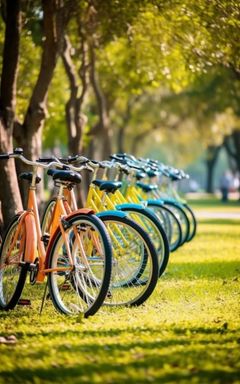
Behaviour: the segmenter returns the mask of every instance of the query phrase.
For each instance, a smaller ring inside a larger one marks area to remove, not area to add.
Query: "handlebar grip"
[[[91,160],[89,165],[91,166],[91,163],[95,165],[98,165],[98,167],[104,169],[105,168],[104,163],[103,163],[100,161],[95,160]]]
[[[0,154],[0,160],[8,160],[10,158],[9,154]]]
[[[69,156],[65,158],[59,158],[60,161],[66,163],[70,163],[74,162],[78,159],[78,155],[74,155],[76,156]]]
[[[56,161],[56,158],[52,157],[48,157],[50,158],[39,158],[37,161],[41,163],[48,163],[54,161]]]
[[[15,148],[13,153],[17,155],[22,155],[23,153],[23,149],[21,148]]]
[[[110,155],[109,158],[113,160],[120,161],[118,162],[122,162],[126,161],[124,157],[125,156],[120,155],[122,156],[115,155],[114,153],[114,155]]]

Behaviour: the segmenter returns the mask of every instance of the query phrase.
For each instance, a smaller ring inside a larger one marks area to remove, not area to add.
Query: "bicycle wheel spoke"
[[[67,244],[64,243],[63,237],[59,236],[52,249],[50,265],[51,263],[51,268],[59,268],[65,266],[72,266],[71,270],[66,271],[62,270],[49,275],[49,287],[52,299],[57,309],[66,314],[81,313],[87,316],[96,312],[102,303],[107,292],[110,279],[111,267],[111,250],[104,226],[98,218],[85,216],[79,216],[79,218],[74,218],[74,222],[65,232],[65,236],[67,240]],[[68,289],[60,289],[65,286],[67,281],[69,286]]]

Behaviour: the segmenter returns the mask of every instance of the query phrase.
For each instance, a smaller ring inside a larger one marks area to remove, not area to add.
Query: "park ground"
[[[20,307],[10,313],[0,312],[0,335],[5,337],[13,335],[17,338],[14,344],[0,344],[0,383],[78,383],[202,383],[240,383],[240,219],[231,217],[231,213],[240,213],[240,203],[231,202],[224,206],[219,202],[196,200],[192,205],[200,219],[196,238],[171,255],[171,259],[167,272],[161,279],[154,293],[145,305],[137,308],[110,309],[104,308],[93,317],[88,319],[77,318],[66,318],[55,313],[50,302],[46,306],[42,316],[38,314],[40,302],[37,286],[33,290],[32,307]],[[228,212],[228,218],[214,217],[214,212]]]

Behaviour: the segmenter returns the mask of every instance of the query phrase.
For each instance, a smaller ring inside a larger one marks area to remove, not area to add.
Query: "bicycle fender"
[[[164,201],[161,199],[156,199],[158,200],[149,199],[151,200],[147,200],[147,204],[149,205],[153,204],[157,205],[162,206],[164,205]]]
[[[79,209],[74,211],[65,217],[65,220],[67,220],[74,217],[82,214],[85,215],[93,214],[96,212],[92,209],[88,208],[81,208]]]
[[[122,218],[127,217],[127,214],[121,211],[107,210],[109,211],[105,211],[97,213],[96,216],[100,218],[100,219],[107,216],[112,215],[110,216],[120,217]]]
[[[183,206],[181,205],[183,204],[175,200],[171,199],[163,199],[163,201],[164,203],[179,207]]]
[[[126,211],[124,210],[133,209],[141,209],[141,210],[145,208],[140,204],[129,203],[125,203],[123,204],[116,205],[116,209]]]
[[[35,220],[33,212],[27,212],[25,213],[24,222],[25,220],[26,230],[26,244],[24,256],[24,261],[28,263],[33,263],[35,260],[37,256],[37,236]]]

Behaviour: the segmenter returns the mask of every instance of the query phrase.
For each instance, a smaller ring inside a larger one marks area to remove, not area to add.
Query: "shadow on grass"
[[[237,383],[239,378],[239,371],[237,368],[225,369],[220,369],[198,368],[198,364],[191,366],[192,365],[182,367],[181,365],[174,361],[167,366],[167,372],[165,372],[163,361],[158,357],[133,362],[129,362],[127,365],[121,364],[79,364],[72,367],[58,367],[46,369],[20,369],[10,372],[3,372],[2,377],[6,383],[69,383],[73,384],[86,383],[125,383],[140,384],[148,382],[169,383],[182,383],[191,382],[192,378],[194,383],[219,383],[226,384]],[[154,373],[150,372],[154,369]],[[165,362],[166,366],[169,363]]]
[[[199,279],[210,279],[214,281],[216,279],[234,279],[235,283],[238,284],[240,283],[240,265],[238,261],[218,261],[210,262],[206,261],[200,262],[189,262],[185,263],[175,262],[169,266],[163,278],[170,279],[182,279],[186,280]],[[237,279],[239,275],[239,280]]]
[[[204,224],[207,225],[227,225],[240,226],[240,220],[232,219],[225,219],[219,218],[215,218],[213,219],[198,219],[198,225]]]
[[[194,383],[232,383],[239,379],[238,357],[231,358],[231,350],[227,343],[233,341],[234,332],[230,332],[230,338],[226,339],[225,335],[219,340],[219,328],[200,328],[196,327],[183,329],[173,328],[174,338],[166,340],[160,329],[144,328],[128,328],[123,330],[119,329],[112,333],[106,330],[102,331],[92,331],[76,332],[75,336],[79,338],[79,344],[68,347],[64,345],[70,332],[60,333],[63,339],[63,344],[55,348],[54,356],[50,354],[49,368],[45,365],[44,369],[29,367],[29,369],[14,369],[10,372],[6,370],[1,372],[1,378],[7,383],[38,383],[46,382],[69,383],[73,384],[78,383],[145,383],[149,381],[165,383],[184,383],[191,381],[194,377]],[[120,336],[127,332],[131,332],[132,337],[130,342],[100,343],[98,337]],[[40,351],[31,355],[32,360],[46,359],[50,351]],[[156,338],[151,341],[138,341],[138,336],[145,332],[152,336],[156,333]],[[89,336],[96,337],[97,342],[84,342],[84,338]],[[79,356],[79,363],[71,363],[71,356],[75,356]],[[61,355],[67,352],[66,367]],[[60,332],[56,331],[52,333],[53,340]],[[226,357],[223,364],[221,359],[222,355]],[[195,336],[201,337],[194,341]],[[212,337],[217,336],[218,340]]]
[[[226,330],[222,327],[224,323],[219,320],[219,324],[214,322],[212,327],[182,327],[180,328],[173,325],[171,328],[171,332],[178,336],[187,336],[187,339],[172,339],[164,340],[164,334],[165,330],[170,331],[168,327],[166,329],[163,327],[159,328],[149,327],[129,327],[109,329],[87,330],[66,329],[50,331],[40,331],[41,337],[46,337],[53,340],[58,337],[62,338],[63,342],[63,349],[65,344],[70,336],[78,339],[80,346],[76,346],[77,350],[79,348],[88,347],[97,351],[97,349],[102,349],[102,345],[97,344],[85,343],[84,339],[91,337],[96,339],[105,337],[112,338],[130,334],[132,335],[132,341],[123,345],[115,344],[108,344],[120,349],[118,350],[126,351],[130,348],[134,348],[139,345],[143,346],[147,349],[151,349],[157,347],[165,347],[175,345],[187,345],[192,344],[192,340],[189,339],[189,335],[196,335],[204,337],[204,338],[200,340],[201,344],[226,344],[226,338],[215,340],[206,338],[206,335],[223,335],[227,336],[227,341],[235,341],[240,332],[240,329],[231,329]],[[141,343],[133,340],[144,334],[148,334],[152,337],[160,337],[161,340],[154,339],[154,341]],[[37,333],[27,332],[24,337],[33,337],[37,336]],[[19,337],[21,340],[21,332]],[[71,347],[72,351],[75,347]],[[27,350],[26,353],[30,353]],[[17,331],[16,334],[18,336]]]

